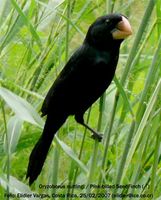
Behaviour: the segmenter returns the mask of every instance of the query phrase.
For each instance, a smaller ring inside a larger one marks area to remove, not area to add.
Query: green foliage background
[[[0,199],[10,199],[3,195],[10,192],[14,194],[21,193],[44,193],[50,195],[55,192],[63,194],[98,193],[109,194],[109,200],[112,194],[133,194],[144,195],[144,199],[161,199],[161,111],[161,39],[161,0],[155,0],[87,0],[5,0],[0,2],[0,94],[1,98],[0,111]],[[90,133],[78,125],[71,116],[61,129],[54,140],[49,154],[42,172],[35,184],[30,189],[25,178],[29,155],[34,145],[40,136],[43,128],[44,120],[40,118],[40,110],[43,99],[48,90],[60,71],[64,66],[70,56],[82,42],[89,26],[97,17],[112,12],[122,13],[128,17],[133,29],[133,35],[124,42],[121,49],[119,62],[114,80],[104,95],[87,112],[85,117],[88,123],[93,127],[104,134],[103,142],[99,143],[90,139]],[[103,185],[126,184],[147,186],[139,190],[134,188],[108,189],[92,189],[88,187],[83,189],[72,189],[67,188],[59,190],[52,189],[48,190],[38,188],[40,184],[69,185],[86,185],[92,184]],[[108,199],[102,197],[98,199]]]

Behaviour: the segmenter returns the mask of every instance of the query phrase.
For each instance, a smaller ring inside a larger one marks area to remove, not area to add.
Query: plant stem
[[[118,96],[115,96],[114,104],[113,106],[112,115],[111,115],[109,127],[108,126],[106,127],[104,135],[105,135],[105,141],[104,150],[102,162],[101,167],[99,178],[98,184],[100,185],[102,182],[102,177],[103,179],[102,173],[104,170],[107,157],[109,144],[110,140],[111,133],[114,120],[114,116],[115,116],[116,109],[118,98]]]
[[[55,144],[54,150],[53,161],[53,165],[54,167],[50,169],[53,169],[49,171],[52,171],[52,183],[53,185],[57,185],[58,179],[59,165],[60,151],[59,145],[56,143]],[[56,193],[56,189],[57,190],[55,187],[52,191],[52,193]]]
[[[4,104],[2,100],[1,101],[1,105],[3,118],[5,131],[6,146],[7,154],[7,160],[6,165],[7,163],[7,182],[8,180],[6,191],[8,195],[7,195],[6,199],[9,200],[9,196],[10,190],[9,186],[10,180],[10,156],[9,143],[7,129],[7,125],[6,116],[4,108]]]
[[[69,27],[70,29],[69,25],[70,26],[69,22],[70,16],[70,0],[67,0],[67,17],[68,21],[67,19],[66,30],[66,44],[65,59],[66,63],[67,62],[69,53]]]
[[[161,136],[160,132],[161,124],[158,128],[157,132],[158,132],[156,136],[156,142],[154,156],[154,161],[152,171],[151,179],[150,192],[151,193],[153,194],[153,200],[154,198],[155,191],[156,181],[156,176],[158,163],[159,159],[159,155],[160,147],[161,146],[160,143]]]
[[[84,130],[83,138],[81,144],[80,150],[79,153],[78,158],[81,159],[83,151],[85,140],[86,135],[87,131],[86,127]],[[78,173],[78,166],[75,170],[73,181],[73,185],[75,185]],[[86,123],[88,124],[91,112],[92,107],[91,106],[88,112]],[[74,193],[74,189],[73,187],[72,193]]]
[[[124,166],[126,166],[123,170],[123,175],[121,172],[122,178],[120,177],[121,178],[117,181],[122,181],[124,177],[129,166],[131,160],[133,156],[137,146],[139,142],[139,140],[141,137],[146,124],[149,116],[152,110],[155,105],[155,103],[158,97],[159,93],[161,89],[161,78],[158,82],[158,83],[149,101],[146,109],[143,116],[141,122],[140,120],[139,126],[135,134],[135,138],[134,136],[132,145],[130,145],[130,149],[128,150],[126,154],[127,159],[128,160],[124,161]],[[121,171],[118,171],[118,175],[120,172]],[[129,145],[128,143],[127,147]],[[128,153],[128,158],[127,156]]]

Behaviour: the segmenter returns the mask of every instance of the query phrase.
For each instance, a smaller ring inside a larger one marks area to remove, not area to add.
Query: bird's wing
[[[50,89],[45,99],[41,110],[43,115],[43,116],[52,111],[58,109],[58,112],[61,108],[65,112],[66,108],[70,109],[74,109],[75,106],[76,108],[77,101],[80,105],[81,104],[80,99],[82,99],[85,95],[85,101],[87,101],[89,95],[92,95],[90,91],[88,90],[94,90],[91,88],[95,88],[95,86],[100,80],[101,74],[104,73],[101,68],[105,66],[105,61],[96,54],[98,53],[94,51],[85,47],[82,47],[76,51],[70,59],[53,84]],[[94,87],[92,87],[92,84],[94,84]],[[99,73],[101,73],[100,75],[99,77]]]
[[[67,98],[67,94],[69,97],[69,94],[73,87],[74,81],[78,75],[79,73],[79,67],[81,71],[81,64],[83,68],[82,62],[83,63],[84,62],[86,53],[86,49],[84,47],[80,47],[71,57],[63,69],[58,76],[49,90],[46,96],[41,109],[42,115],[43,116],[47,114],[53,107],[60,109],[60,108],[56,107],[58,106],[62,103],[61,107],[62,105],[62,108]]]

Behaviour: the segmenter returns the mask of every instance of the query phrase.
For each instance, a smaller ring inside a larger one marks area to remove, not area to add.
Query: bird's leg
[[[86,124],[85,123],[81,123],[81,125],[82,125],[86,128],[92,132],[92,136],[90,136],[94,139],[99,141],[99,143],[102,139],[102,134],[100,134]]]
[[[92,136],[90,136],[94,139],[99,141],[99,143],[102,139],[102,134],[100,134],[86,124],[84,122],[83,115],[81,116],[82,115],[77,116],[79,115],[75,116],[76,121],[92,132]]]

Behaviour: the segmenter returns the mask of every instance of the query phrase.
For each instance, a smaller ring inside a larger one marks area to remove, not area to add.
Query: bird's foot
[[[94,138],[92,139],[99,141],[97,142],[101,142],[101,141],[103,137],[103,134],[100,134],[95,132],[95,133],[92,134],[91,138]]]

